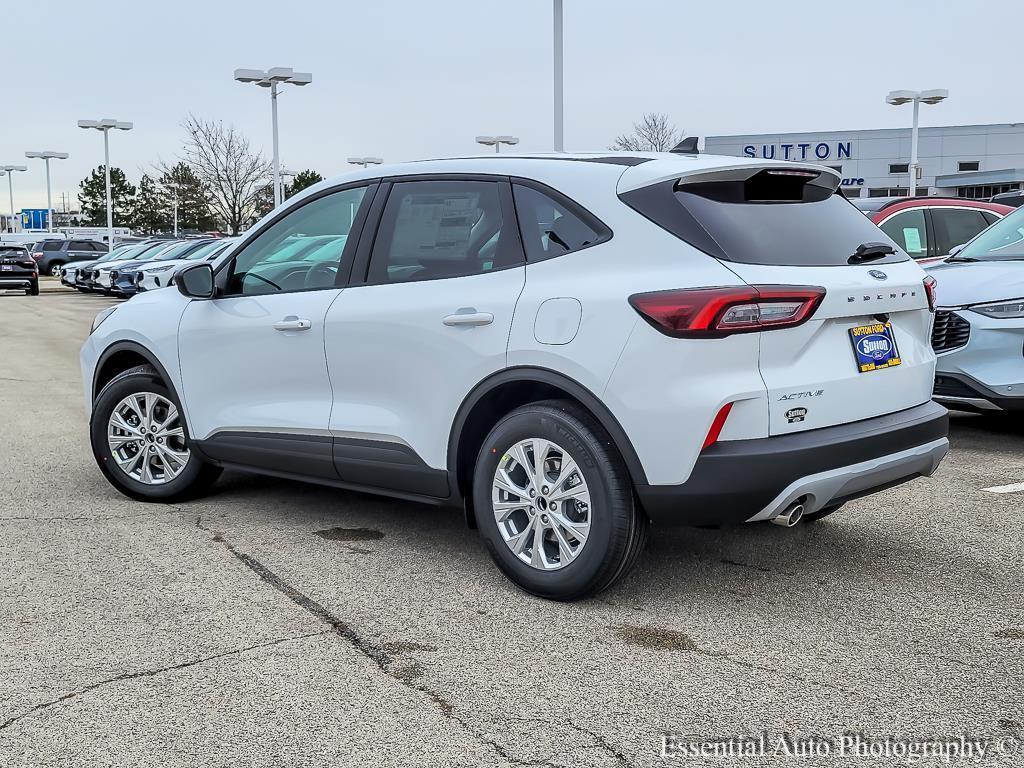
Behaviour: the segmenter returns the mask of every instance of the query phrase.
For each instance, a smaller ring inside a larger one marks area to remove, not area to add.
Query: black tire
[[[802,518],[802,522],[812,523],[822,519],[830,515],[845,505],[845,501],[839,503],[827,506],[815,512],[805,514]]]
[[[38,279],[31,284],[30,288],[26,290],[26,294],[32,296],[39,296],[39,288]]]
[[[193,450],[182,472],[172,480],[160,485],[150,485],[128,476],[112,457],[106,434],[108,422],[115,407],[126,397],[134,393],[145,391],[166,397],[182,413],[180,402],[175,394],[162,380],[152,366],[142,365],[123,372],[112,379],[96,397],[90,422],[90,437],[94,456],[105,477],[118,491],[133,499],[150,502],[171,503],[198,497],[209,490],[221,472],[221,468],[202,461]],[[190,441],[188,427],[182,418],[182,423],[186,446]]]
[[[553,400],[529,404],[515,410],[499,421],[485,440],[475,464],[473,480],[473,505],[478,529],[495,563],[508,578],[525,591],[540,597],[564,601],[580,599],[607,589],[631,570],[646,541],[649,524],[647,518],[636,503],[630,478],[624,463],[606,432],[589,414],[570,402]],[[590,491],[590,529],[585,545],[571,562],[555,570],[540,570],[522,561],[512,552],[499,531],[493,512],[491,493],[495,471],[504,456],[519,440],[542,438],[556,443],[575,461]]]

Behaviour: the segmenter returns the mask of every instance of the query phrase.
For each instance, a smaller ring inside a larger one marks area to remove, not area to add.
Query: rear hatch
[[[22,248],[0,247],[0,278],[24,277],[29,276],[36,271],[36,264],[26,249]]]
[[[777,435],[856,421],[910,408],[931,399],[935,358],[930,345],[931,315],[923,270],[889,238],[835,190],[839,180],[831,170],[813,166],[748,163],[699,169],[622,192],[619,198],[655,222],[718,261],[751,286],[821,287],[826,293],[810,319],[797,326],[759,331],[759,368],[768,393],[770,435]]]

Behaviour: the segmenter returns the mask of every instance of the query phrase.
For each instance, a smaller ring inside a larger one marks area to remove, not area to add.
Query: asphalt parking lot
[[[734,530],[657,530],[632,577],[599,598],[575,604],[550,603],[524,595],[502,577],[459,515],[429,507],[242,474],[225,474],[212,497],[176,506],[144,505],[119,496],[103,479],[89,454],[77,356],[92,317],[110,300],[79,295],[47,283],[41,296],[0,295],[0,564],[0,765],[637,766],[684,764],[661,754],[664,734],[702,738],[762,734],[836,739],[849,730],[877,739],[961,736],[1024,740],[1024,494],[981,490],[1024,481],[1024,433],[1020,426],[963,414],[953,417],[952,453],[936,476],[851,503],[826,521],[787,529],[765,524]],[[892,759],[816,757],[812,765],[892,765]],[[779,758],[689,760],[687,765],[778,765]],[[1023,750],[987,756],[982,765],[1021,765]]]

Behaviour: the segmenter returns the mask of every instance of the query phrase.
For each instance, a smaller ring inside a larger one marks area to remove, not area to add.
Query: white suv
[[[225,466],[463,508],[503,572],[524,589],[549,598],[576,599],[607,587],[631,568],[652,524],[714,525],[771,520],[785,524],[826,515],[849,499],[933,472],[948,450],[946,409],[930,401],[935,360],[930,344],[932,279],[835,190],[840,178],[824,167],[723,157],[631,154],[452,159],[368,169],[313,186],[259,223],[221,261],[185,267],[175,278],[178,290],[147,292],[99,315],[81,355],[93,450],[103,474],[122,492],[139,500],[170,501],[201,493]]]

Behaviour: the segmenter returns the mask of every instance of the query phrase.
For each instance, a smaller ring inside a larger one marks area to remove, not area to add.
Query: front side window
[[[946,254],[956,246],[964,244],[971,240],[980,232],[988,227],[988,223],[980,210],[974,210],[947,208],[948,209],[937,208],[932,210],[932,218],[935,230],[936,244],[940,255]]]
[[[928,256],[928,238],[924,211],[919,209],[903,212],[895,215],[883,223],[880,227],[885,233],[913,258],[918,259]]]
[[[343,255],[350,259],[351,249],[347,249],[349,234],[361,208],[366,201],[367,186],[339,191],[316,199],[292,211],[261,233],[240,252],[234,262],[226,293],[230,295],[254,295],[334,287],[338,273],[344,266]],[[330,246],[330,258],[314,261],[305,258],[310,252]]]
[[[391,283],[442,279],[486,273],[522,263],[518,246],[503,213],[501,188],[498,182],[467,180],[400,181],[393,186],[384,210],[370,261],[369,283]]]
[[[600,232],[597,224],[592,225],[547,194],[534,188],[515,184],[513,188],[516,208],[524,247],[528,261],[537,261],[584,248],[607,238],[609,234],[606,228]]]

